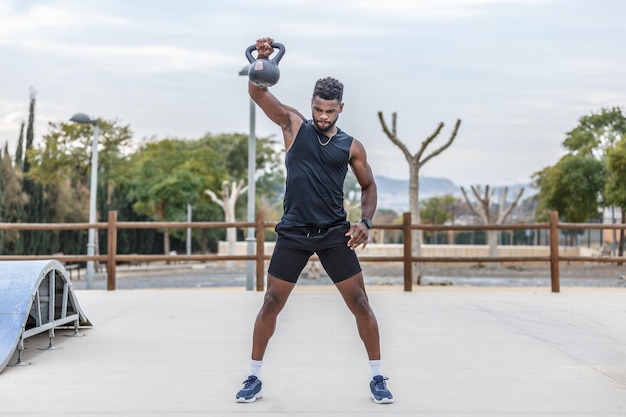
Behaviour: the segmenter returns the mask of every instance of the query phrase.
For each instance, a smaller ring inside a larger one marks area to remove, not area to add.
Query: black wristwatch
[[[364,218],[362,220],[361,218],[361,223],[364,223],[368,229],[371,229],[372,227],[372,223],[370,219]]]

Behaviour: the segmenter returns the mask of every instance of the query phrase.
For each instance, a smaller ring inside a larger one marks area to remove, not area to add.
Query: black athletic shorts
[[[274,228],[278,236],[268,269],[268,273],[278,278],[289,282],[296,283],[300,274],[313,254],[317,254],[324,269],[335,284],[361,272],[361,268],[355,252],[346,245],[350,237],[344,235],[350,230],[350,223],[342,224],[325,228],[292,226],[280,223]]]

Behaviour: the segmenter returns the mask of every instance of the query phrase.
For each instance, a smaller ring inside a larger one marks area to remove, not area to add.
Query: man
[[[266,347],[274,331],[277,317],[284,306],[310,256],[315,253],[356,319],[358,331],[369,357],[372,376],[370,384],[371,398],[378,403],[393,403],[393,397],[387,388],[382,372],[378,324],[367,297],[360,265],[354,251],[359,246],[366,247],[377,200],[377,189],[363,145],[337,127],[336,123],[343,108],[342,98],[343,85],[335,79],[325,78],[316,82],[311,103],[312,120],[308,120],[294,108],[283,104],[265,88],[249,83],[249,94],[270,119],[282,129],[286,153],[287,174],[283,216],[276,228],[277,240],[268,270],[266,295],[254,325],[250,375],[236,396],[237,402],[252,402],[262,397],[261,366]],[[350,226],[343,206],[343,185],[349,165],[361,187],[362,221]],[[272,38],[263,38],[256,41],[257,59],[267,58],[273,53]]]

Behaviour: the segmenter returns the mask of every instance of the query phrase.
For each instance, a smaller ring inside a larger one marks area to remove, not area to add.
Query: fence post
[[[550,262],[551,284],[552,292],[556,293],[560,292],[560,282],[559,259],[559,240],[558,217],[558,212],[552,211],[550,214],[550,218],[549,222],[550,228],[549,245],[550,243]]]
[[[117,211],[109,211],[108,214],[107,241],[107,290],[112,291],[116,289],[116,263],[117,241]]]
[[[411,217],[411,213],[406,211],[403,215],[403,247],[404,251],[403,255],[404,259],[403,261],[404,267],[404,291],[408,292],[412,291],[412,240]]]
[[[256,231],[255,229],[256,236],[256,291],[264,291],[264,275],[265,271],[264,254],[265,234],[265,230],[263,222],[263,211],[256,211]]]

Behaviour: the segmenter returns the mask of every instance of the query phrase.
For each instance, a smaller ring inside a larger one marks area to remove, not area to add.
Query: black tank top
[[[284,205],[283,223],[295,226],[311,226],[328,227],[346,222],[346,214],[343,204],[344,199],[343,188],[345,177],[347,173],[351,145],[353,138],[339,129],[330,142],[325,135],[319,134],[313,126],[312,121],[308,120],[303,123],[291,147],[286,154],[286,168],[287,172]]]

